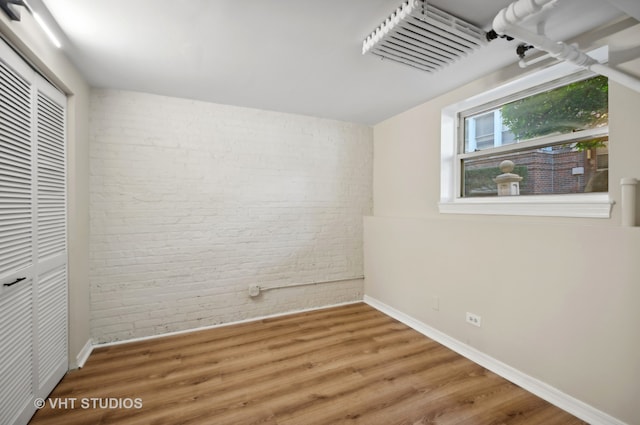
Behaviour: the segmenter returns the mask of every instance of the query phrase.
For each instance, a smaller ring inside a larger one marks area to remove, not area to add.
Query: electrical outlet
[[[439,297],[437,296],[433,296],[432,299],[432,309],[436,311],[439,311],[440,307]]]
[[[249,293],[250,297],[256,297],[260,295],[260,289],[259,285],[255,284],[251,284],[250,286],[249,284]]]
[[[481,327],[481,316],[468,312],[466,314],[466,322],[475,326],[480,327]]]

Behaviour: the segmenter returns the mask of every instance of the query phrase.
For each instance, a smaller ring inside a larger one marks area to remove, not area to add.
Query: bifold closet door
[[[38,75],[4,43],[0,40],[0,356],[0,424],[26,424],[35,411],[34,400],[48,395],[67,370],[67,276],[66,231],[65,96]]]
[[[35,396],[33,366],[33,276],[34,272],[33,185],[34,178],[33,155],[32,82],[22,76],[30,71],[26,65],[11,62],[12,56],[4,47],[0,68],[0,281],[0,352],[2,360],[0,364],[0,423],[11,424],[25,416],[24,412],[30,409],[29,405]]]
[[[65,103],[66,97],[36,74],[35,112],[36,122],[36,148],[35,221],[34,225],[36,230],[35,256],[34,319],[36,374],[36,396],[46,397],[68,370],[67,255],[66,206]]]

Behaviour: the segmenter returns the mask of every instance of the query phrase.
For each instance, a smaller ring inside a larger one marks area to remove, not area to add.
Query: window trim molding
[[[613,203],[607,193],[591,193],[587,194],[549,195],[515,196],[511,197],[459,198],[454,202],[439,202],[440,213],[453,214],[511,215],[524,216],[567,217],[590,218],[610,218]]]
[[[463,198],[458,195],[461,184],[461,177],[458,151],[459,131],[458,114],[463,111],[471,110],[496,101],[579,72],[581,68],[569,63],[563,62],[538,71],[443,108],[441,115],[441,197],[438,205],[440,213],[449,214],[475,214],[593,218],[610,218],[613,202],[608,193],[541,195],[503,197]],[[602,62],[606,62],[608,55],[608,47],[604,46],[589,53],[589,55]]]

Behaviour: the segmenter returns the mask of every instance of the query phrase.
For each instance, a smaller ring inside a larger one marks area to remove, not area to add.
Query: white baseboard
[[[399,321],[487,369],[556,406],[593,425],[626,425],[625,423],[583,402],[568,395],[557,389],[510,366],[476,349],[453,338],[440,331],[425,324],[365,294],[364,302],[376,309]]]
[[[91,339],[89,339],[85,344],[79,353],[77,354],[76,359],[76,364],[77,368],[82,368],[88,359],[93,349],[93,344]]]
[[[229,326],[257,321],[267,319],[281,317],[293,314],[320,310],[329,308],[361,303],[364,301],[362,300],[356,300],[345,302],[322,306],[296,310],[269,315],[250,318],[242,320],[195,328],[177,331],[142,337],[138,337],[125,340],[103,343],[99,343],[93,346],[95,347],[106,347],[148,340],[194,332],[219,328]]]

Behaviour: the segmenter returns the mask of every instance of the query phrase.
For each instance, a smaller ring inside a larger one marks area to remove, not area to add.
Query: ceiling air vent
[[[427,4],[424,0],[407,0],[363,41],[362,54],[369,53],[415,68],[432,73],[455,61],[487,43],[484,31],[456,17]]]

